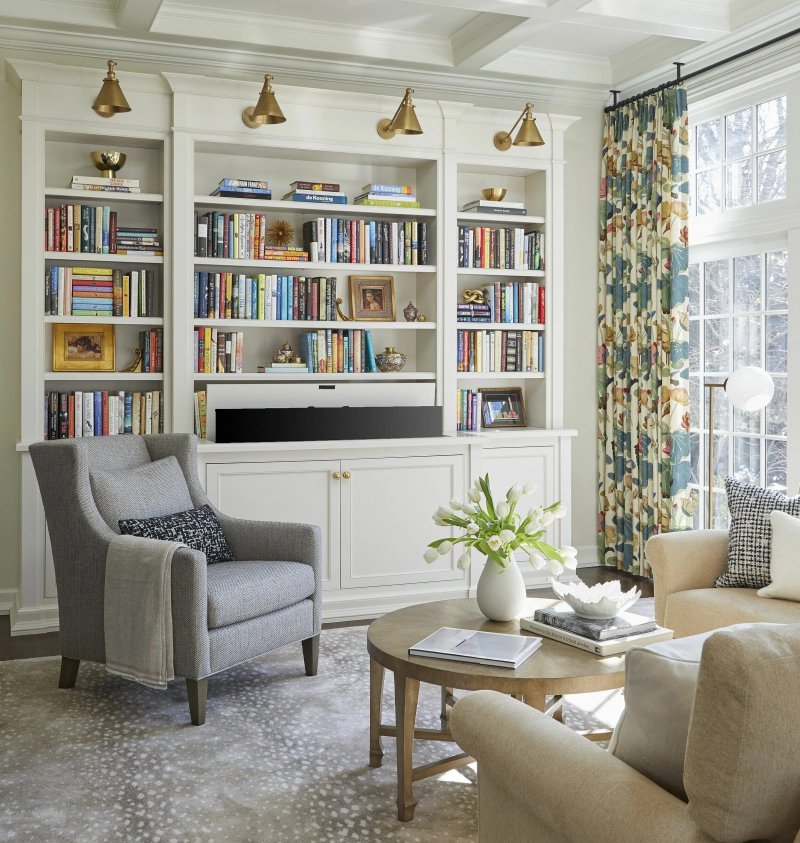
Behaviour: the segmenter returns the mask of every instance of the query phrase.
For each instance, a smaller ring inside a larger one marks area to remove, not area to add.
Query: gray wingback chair
[[[235,519],[216,512],[235,560],[207,565],[204,553],[184,547],[174,553],[171,570],[171,587],[175,675],[186,678],[192,724],[204,724],[209,676],[283,646],[301,641],[306,675],[316,675],[321,621],[321,538],[318,526]],[[114,472],[124,479],[126,472],[173,455],[179,462],[194,508],[210,504],[197,477],[196,437],[186,434],[83,438],[31,444],[30,452],[41,492],[52,548],[59,602],[62,660],[59,687],[73,688],[81,659],[105,664],[104,607],[104,580],[107,549],[119,527],[104,520],[95,500],[90,479],[93,472]],[[169,489],[154,495],[152,489],[130,488],[131,497],[147,495],[146,507],[150,516],[169,514]]]

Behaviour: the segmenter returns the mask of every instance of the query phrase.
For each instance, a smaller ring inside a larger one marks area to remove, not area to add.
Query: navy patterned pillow
[[[120,533],[162,540],[181,542],[192,548],[204,552],[209,563],[233,561],[234,557],[225,538],[222,528],[212,508],[207,505],[197,508],[164,516],[141,519],[119,520]]]
[[[770,567],[771,528],[770,513],[776,510],[784,512],[795,517],[800,517],[800,497],[789,498],[777,491],[744,483],[728,477],[725,482],[730,519],[728,561],[728,569],[716,581],[716,587],[762,588],[771,582]]]

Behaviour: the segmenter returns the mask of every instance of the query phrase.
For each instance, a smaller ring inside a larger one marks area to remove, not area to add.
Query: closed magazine
[[[416,644],[409,648],[409,655],[445,659],[516,669],[542,645],[541,637],[498,633],[443,627]]]
[[[654,630],[605,641],[598,641],[588,638],[536,621],[534,617],[522,617],[520,621],[520,627],[526,630],[563,643],[568,644],[603,657],[620,654],[635,646],[642,646],[673,638],[673,630],[657,626]]]
[[[598,641],[602,641],[655,630],[657,625],[653,619],[631,612],[622,612],[612,619],[590,619],[578,616],[566,603],[560,603],[553,606],[536,610],[533,617],[536,621]]]

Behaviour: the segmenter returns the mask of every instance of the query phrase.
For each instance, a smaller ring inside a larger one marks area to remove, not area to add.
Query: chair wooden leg
[[[69,689],[74,687],[79,669],[80,660],[64,656],[62,656],[59,682],[58,687],[62,689]]]
[[[319,635],[303,640],[302,645],[306,676],[316,676],[318,668],[319,642]]]
[[[192,724],[196,726],[204,725],[206,718],[206,706],[208,687],[208,679],[200,679],[196,680],[187,678],[186,682],[189,704],[191,720]]]

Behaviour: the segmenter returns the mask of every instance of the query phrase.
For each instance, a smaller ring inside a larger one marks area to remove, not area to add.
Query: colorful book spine
[[[537,373],[544,371],[543,350],[543,334],[538,331],[525,330],[521,331],[491,330],[480,330],[457,330],[457,371],[462,372],[496,373],[503,372]]]
[[[50,440],[94,436],[111,436],[128,434],[163,433],[163,392],[159,390],[145,392],[74,391],[66,392],[49,391],[45,393],[45,438]]]
[[[157,229],[145,228],[122,228],[118,225],[117,212],[107,205],[66,204],[47,208],[45,212],[45,249],[50,252],[117,254],[146,254],[163,255]]]
[[[469,226],[459,225],[458,230],[458,266],[464,268],[544,270],[542,231],[536,230],[527,232],[521,227],[506,228],[491,226]]]
[[[358,329],[335,330],[331,329],[320,329],[301,334],[300,343],[300,354],[306,364],[307,372],[313,374],[362,373],[377,371],[372,344],[371,332]]]
[[[461,389],[457,391],[457,404],[456,408],[457,430],[473,432],[480,429],[480,417],[479,413],[480,405],[480,395],[477,391],[466,389]]]
[[[201,326],[194,329],[193,344],[195,354],[194,359],[194,372],[198,374],[211,374],[218,373],[223,374],[242,373],[244,358],[244,332],[225,332],[205,326]]]
[[[487,322],[532,325],[545,325],[545,287],[536,282],[524,281],[504,281],[484,285],[481,289],[484,299],[484,304],[457,304],[457,321],[462,322]]]
[[[121,270],[98,266],[53,266],[47,268],[45,275],[45,314],[54,316],[125,317],[153,317],[161,314],[161,303],[160,282],[154,269]],[[134,295],[131,299],[132,284],[134,289]]]

